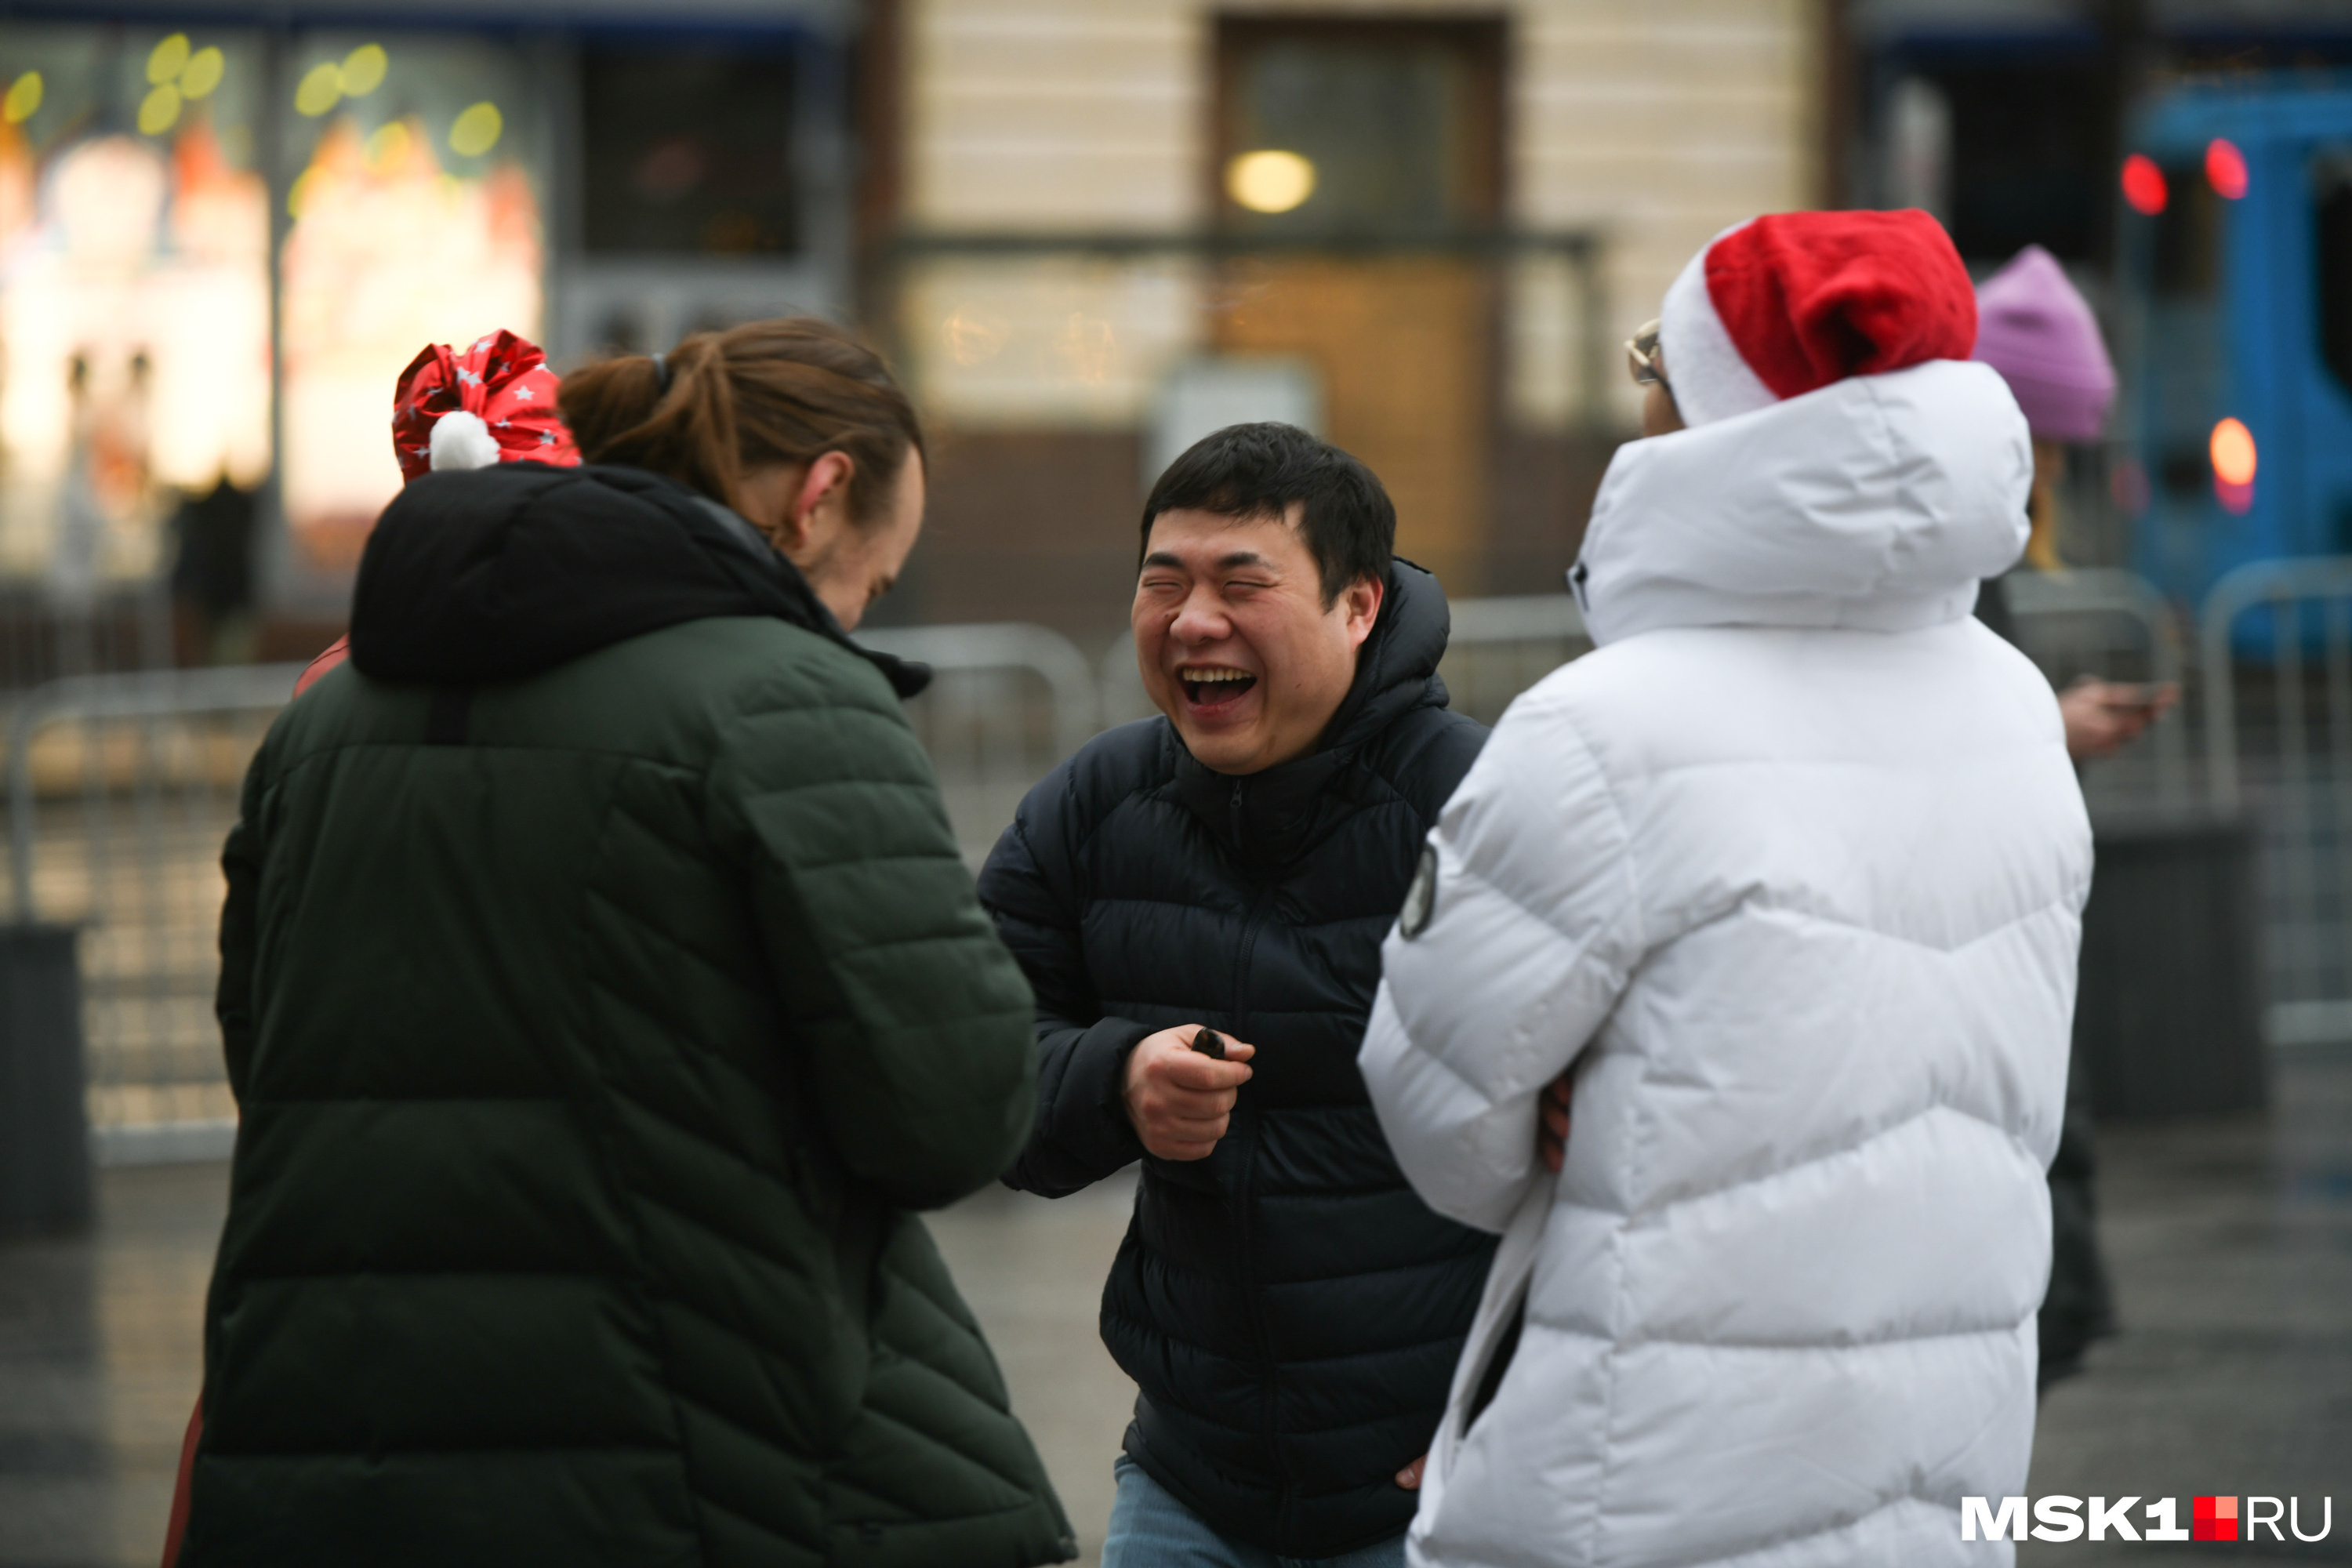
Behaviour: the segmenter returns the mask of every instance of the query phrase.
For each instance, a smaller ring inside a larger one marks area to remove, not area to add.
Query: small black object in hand
[[[1192,1042],[1192,1049],[1217,1060],[1225,1059],[1226,1054],[1224,1038],[1213,1029],[1203,1027],[1197,1031]]]

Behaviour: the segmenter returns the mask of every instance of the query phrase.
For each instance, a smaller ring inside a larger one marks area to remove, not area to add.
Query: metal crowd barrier
[[[36,689],[16,705],[8,731],[10,883],[15,918],[80,925],[92,1134],[101,1161],[192,1157],[225,1151],[234,1127],[212,1012],[221,883],[217,861],[245,768],[299,674],[294,665],[75,678]],[[908,704],[908,715],[937,768],[959,842],[975,868],[995,842],[1027,788],[1105,725],[1149,714],[1127,637],[1094,662],[1058,633],[1026,624],[874,629],[862,639],[874,647],[934,666],[933,687]],[[2177,679],[2180,661],[2167,614],[2149,588],[2118,574],[2074,573],[2068,579],[2013,584],[2012,602],[2029,647],[2063,679],[2067,659],[2123,678]],[[1517,694],[1591,646],[1574,602],[1563,594],[1456,602],[1451,647],[1441,668],[1457,708],[1491,723]],[[2179,732],[2154,744],[2156,793],[2167,797],[2188,789]],[[2340,642],[2328,668],[2349,701]],[[2352,743],[2352,724],[2336,730],[2334,757]]]
[[[30,690],[14,708],[8,729],[9,880],[13,920],[79,926],[86,1067],[94,1155],[104,1163],[219,1156],[233,1142],[235,1110],[224,1079],[212,998],[217,976],[217,923],[224,889],[218,861],[247,763],[301,669],[299,664],[67,678]]]
[[[299,664],[68,678],[30,690],[12,709],[8,724],[9,878],[12,919],[79,927],[89,1109],[95,1157],[106,1164],[223,1156],[233,1143],[235,1121],[213,1009],[223,883],[217,862],[247,765],[301,671]],[[961,846],[977,867],[1029,786],[1097,729],[1097,676],[1091,664],[1067,639],[1037,626],[986,625],[873,631],[868,645],[936,668],[932,689],[908,704],[909,717],[935,762]]]
[[[2274,1047],[2352,1041],[2352,557],[2318,557],[2254,563],[2226,574],[2209,593],[2200,616],[2201,682],[2207,694],[2206,763],[2215,808],[2252,816],[2260,837],[2268,988],[2265,1034]]]
[[[975,870],[1012,819],[1020,799],[1056,762],[1082,746],[1099,728],[1099,700],[1095,668],[1072,642],[1047,628],[1022,623],[874,629],[859,639],[879,651],[929,664],[935,672],[931,687],[907,705],[909,719],[934,763],[960,846]]]
[[[1448,650],[1439,668],[1454,708],[1491,726],[1514,699],[1563,664],[1591,650],[1591,643],[1575,600],[1564,593],[1462,600],[1452,605]]]

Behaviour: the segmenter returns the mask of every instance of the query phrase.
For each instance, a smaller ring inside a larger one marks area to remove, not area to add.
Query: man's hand
[[[2059,696],[2069,756],[2078,761],[2105,758],[2137,737],[2179,699],[2179,687],[2170,684],[2141,686],[2111,682],[2086,675],[2069,685]]]
[[[1570,1079],[1569,1070],[1565,1070],[1545,1087],[1539,1094],[1537,1141],[1538,1157],[1549,1171],[1557,1175],[1563,1169],[1565,1143],[1570,1129]]]
[[[1129,1058],[1124,1096],[1126,1111],[1147,1152],[1160,1158],[1179,1161],[1199,1160],[1210,1154],[1226,1130],[1239,1086],[1253,1075],[1246,1063],[1255,1047],[1226,1037],[1223,1061],[1192,1050],[1192,1040],[1202,1026],[1187,1025],[1154,1033],[1139,1043]]]
[[[1425,1453],[1396,1474],[1394,1480],[1401,1489],[1418,1491],[1422,1485],[1429,1456]]]

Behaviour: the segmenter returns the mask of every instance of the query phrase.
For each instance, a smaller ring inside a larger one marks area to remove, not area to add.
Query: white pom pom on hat
[[[433,425],[430,437],[430,468],[435,471],[478,468],[496,465],[500,459],[500,447],[481,416],[466,410],[456,410],[440,416]]]

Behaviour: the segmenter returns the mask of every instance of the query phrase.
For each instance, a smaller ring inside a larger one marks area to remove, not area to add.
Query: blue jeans
[[[1115,1460],[1116,1494],[1101,1562],[1102,1568],[1403,1568],[1404,1535],[1336,1557],[1312,1560],[1278,1555],[1256,1547],[1227,1541],[1156,1481],[1124,1453]]]

